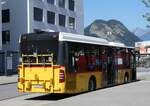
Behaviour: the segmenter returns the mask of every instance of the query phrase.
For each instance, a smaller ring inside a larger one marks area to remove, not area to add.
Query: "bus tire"
[[[88,89],[89,93],[90,91],[94,91],[96,88],[96,82],[95,77],[91,77],[88,84]]]
[[[129,81],[129,77],[128,73],[125,73],[124,79],[124,83],[128,83]]]

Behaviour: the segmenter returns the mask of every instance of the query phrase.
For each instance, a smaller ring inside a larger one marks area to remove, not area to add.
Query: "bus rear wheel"
[[[90,78],[88,86],[88,91],[94,91],[96,88],[96,82],[94,78]]]

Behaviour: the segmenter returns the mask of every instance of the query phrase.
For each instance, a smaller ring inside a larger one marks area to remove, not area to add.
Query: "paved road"
[[[110,88],[108,88],[100,90],[94,92],[81,95],[80,95],[70,98],[62,100],[58,101],[60,102],[47,103],[46,105],[41,105],[44,106],[100,106],[98,105],[105,106],[150,106],[150,73],[138,73],[138,78],[144,80],[137,82],[123,85]]]
[[[138,82],[136,83],[135,83],[124,85],[119,86],[111,88],[105,89],[90,93],[82,95],[67,99],[59,101],[60,102],[46,103],[48,104],[42,106],[46,106],[80,106],[150,106],[150,83],[148,82]]]
[[[9,105],[18,106],[58,106],[98,106],[98,105],[105,106],[150,106],[150,82],[146,81],[140,81],[142,82],[137,82],[119,86],[114,87],[95,91],[96,92],[82,94],[70,97],[64,96],[64,98],[57,96],[56,97],[54,96],[49,95],[45,96],[38,96],[41,94],[34,94],[20,97],[12,99],[6,100],[0,102],[0,105],[5,106],[11,106]]]
[[[0,101],[0,105],[5,106],[11,106],[9,105],[16,106],[92,106],[116,106],[150,106],[150,73],[145,74],[141,73],[138,73],[138,77],[142,78],[141,77],[142,75],[143,80],[138,82],[132,83],[127,84],[109,88],[98,90],[90,93],[86,93],[78,95],[60,95],[62,96],[47,95],[33,94],[19,97],[7,100]],[[144,77],[145,76],[147,77]]]
[[[0,85],[0,101],[6,99],[15,97],[20,96],[25,94],[19,94],[17,90],[17,83],[12,83],[14,84]]]

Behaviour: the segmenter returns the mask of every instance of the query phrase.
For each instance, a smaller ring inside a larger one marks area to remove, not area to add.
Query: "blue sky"
[[[85,27],[93,22],[94,20],[99,19],[107,20],[112,19],[116,19],[122,22],[128,29],[132,31],[134,29],[138,27],[145,29],[147,27],[145,27],[147,23],[143,17],[142,16],[144,13],[148,11],[148,10],[142,2],[141,1],[143,0],[84,0],[84,11]]]

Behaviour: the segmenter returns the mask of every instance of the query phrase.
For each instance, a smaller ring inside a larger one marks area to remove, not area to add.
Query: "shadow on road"
[[[65,99],[79,95],[88,93],[90,92],[82,92],[84,93],[72,94],[49,94],[36,97],[25,99],[26,100],[34,100],[47,101],[56,101],[60,100]],[[120,84],[118,85],[110,85],[106,87],[95,90],[95,91],[109,88],[117,86],[126,85],[124,84]],[[127,84],[137,82],[141,80],[136,80],[136,81],[125,83]]]
[[[72,97],[80,94],[46,94],[48,95],[44,95],[36,97],[25,99],[26,100],[37,100],[50,101],[48,100],[55,101],[60,100]]]

